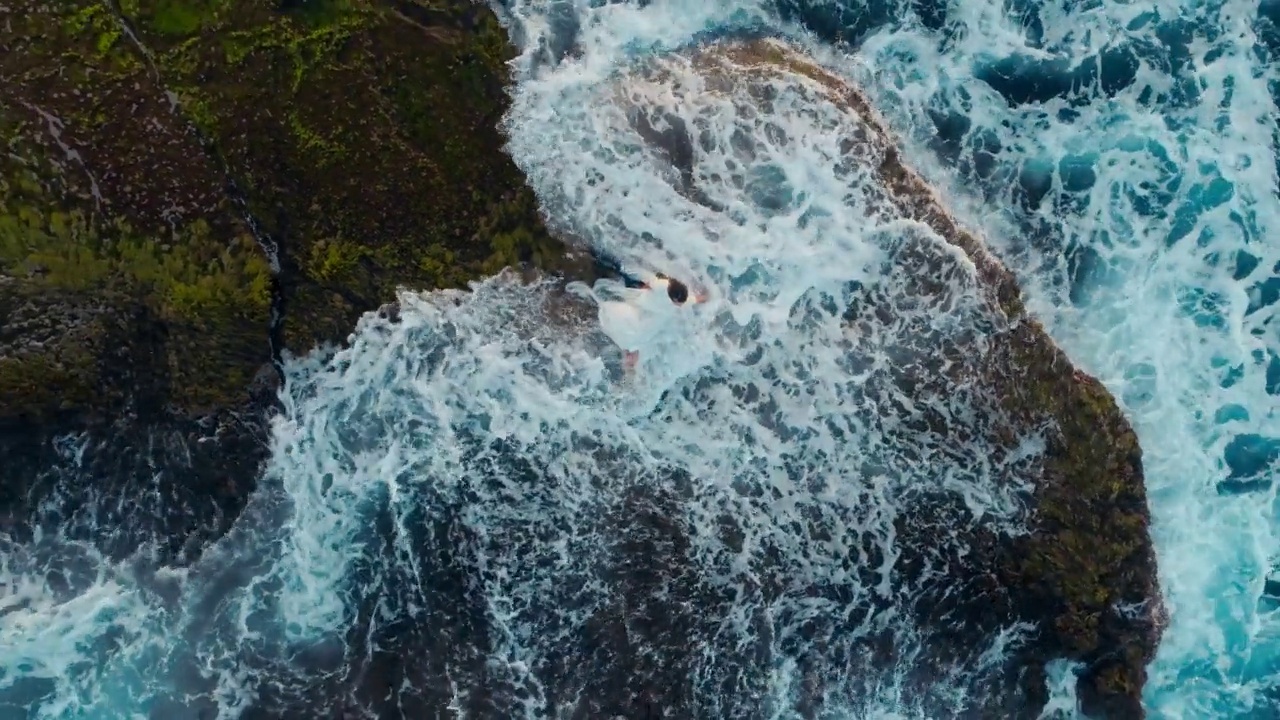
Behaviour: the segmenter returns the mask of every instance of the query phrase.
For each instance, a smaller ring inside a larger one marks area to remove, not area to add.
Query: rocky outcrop
[[[898,521],[904,581],[920,570],[911,558],[950,553],[946,586],[915,604],[920,624],[942,632],[933,649],[945,665],[949,644],[959,651],[1019,620],[1035,627],[1034,641],[1018,652],[1009,676],[1008,705],[998,709],[1007,716],[1035,716],[1046,697],[1045,663],[1058,658],[1080,661],[1079,694],[1085,711],[1100,717],[1141,718],[1141,690],[1164,623],[1137,437],[1108,392],[1097,380],[1076,369],[1024,307],[1016,280],[977,235],[957,222],[930,187],[906,163],[889,130],[860,91],[783,42],[760,40],[711,44],[672,58],[652,60],[640,71],[621,80],[615,99],[626,106],[635,131],[663,154],[675,172],[668,174],[684,196],[716,210],[718,175],[695,172],[692,162],[699,140],[690,128],[727,122],[746,129],[757,117],[775,118],[773,103],[827,108],[822,121],[840,135],[841,163],[849,164],[850,192],[873,209],[868,222],[915,221],[963,253],[964,262],[923,242],[904,241],[890,253],[879,287],[854,285],[845,298],[845,318],[861,343],[876,342],[903,302],[919,311],[954,312],[956,280],[970,273],[959,266],[971,262],[986,311],[982,327],[954,335],[939,335],[928,325],[911,326],[879,354],[899,358],[882,388],[869,379],[864,392],[907,399],[876,404],[882,409],[900,407],[898,446],[943,446],[976,443],[991,450],[993,481],[1015,493],[1028,507],[1025,532],[979,523],[966,530],[958,548],[939,548],[939,540],[964,527],[965,508],[945,496],[921,504]],[[954,393],[972,393],[971,416],[962,420],[929,409]],[[1020,454],[1026,437],[1037,437],[1043,445],[1030,470],[1007,460]],[[708,93],[733,97],[737,115],[725,120],[726,104],[705,102]],[[786,143],[783,131],[774,126],[775,142]]]
[[[506,61],[512,54],[501,26],[484,6],[468,2],[367,1],[178,3],[141,1],[122,5],[125,20],[169,91],[239,187],[246,210],[280,251],[284,346],[302,352],[321,342],[344,338],[362,313],[390,299],[397,285],[424,288],[455,286],[508,265],[532,260],[548,267],[562,260],[566,249],[542,229],[534,198],[504,148],[498,125],[506,106]]]
[[[102,421],[130,414],[150,416],[172,407],[198,412],[242,398],[258,367],[271,360],[263,332],[269,321],[271,271],[248,226],[224,192],[224,174],[202,151],[142,58],[129,45],[106,4],[74,3],[22,3],[8,12],[0,40],[0,133],[7,151],[0,159],[0,308],[5,342],[0,367],[0,422]]]
[[[578,261],[544,230],[520,173],[504,154],[497,124],[504,110],[506,41],[490,12],[466,0],[220,0],[0,0],[0,347],[1,521],[32,498],[25,484],[59,455],[43,449],[54,434],[87,430],[122,439],[125,458],[90,442],[86,471],[94,476],[149,477],[160,458],[190,508],[213,498],[217,508],[192,510],[219,523],[183,522],[157,529],[178,555],[233,519],[264,449],[261,420],[275,390],[273,359],[346,337],[358,315],[390,299],[397,285],[440,288],[523,261],[554,270],[578,269]],[[1087,710],[1108,717],[1137,717],[1145,667],[1159,637],[1161,614],[1137,438],[1098,381],[1077,371],[1022,306],[1015,280],[974,234],[961,227],[908,167],[862,94],[783,44],[752,41],[711,46],[688,56],[712,85],[730,89],[766,78],[801,84],[843,110],[854,127],[847,154],[877,176],[886,213],[924,222],[972,261],[998,322],[982,346],[949,345],[894,378],[906,398],[942,391],[934,379],[967,379],[987,389],[991,423],[965,426],[927,417],[928,431],[949,438],[974,436],[1005,453],[1024,430],[1042,428],[1045,444],[1029,496],[1030,532],[973,531],[952,579],[965,592],[922,598],[915,608],[925,625],[953,624],[956,646],[1019,619],[1036,627],[1035,639],[1016,658],[1014,689],[1034,703],[1045,695],[1044,664],[1059,657],[1084,662],[1079,688]],[[955,515],[941,503],[901,521],[902,542],[922,549]],[[899,259],[920,269],[908,282],[922,299],[939,293],[930,280],[945,259],[908,250]],[[847,321],[854,328],[876,320],[875,291],[863,289],[847,298]],[[685,173],[686,191],[698,197],[697,179]],[[662,83],[660,63],[649,80]]]
[[[505,62],[512,52],[492,12],[466,0],[427,3],[414,0],[271,2],[259,0],[0,0],[0,341],[0,426],[19,444],[43,443],[56,434],[97,428],[121,438],[176,431],[179,444],[219,440],[264,451],[262,411],[273,400],[274,358],[345,339],[360,314],[392,299],[397,286],[450,287],[516,263],[561,269],[576,261],[542,227],[533,197],[507,155],[497,125],[507,103]],[[4,492],[24,497],[22,473],[14,469]],[[245,458],[227,459],[221,474],[227,482]]]
[[[554,266],[565,249],[544,231],[520,173],[504,154],[497,124],[505,107],[505,62],[511,51],[492,13],[469,2],[201,2],[76,0],[64,3],[18,1],[0,37],[3,53],[0,127],[8,151],[4,157],[3,269],[7,304],[20,315],[52,302],[86,318],[51,347],[18,316],[4,325],[25,340],[6,354],[2,385],[6,411],[32,418],[93,407],[93,415],[119,413],[127,400],[193,413],[240,402],[256,370],[271,358],[263,331],[270,323],[273,282],[285,309],[282,347],[302,353],[319,343],[344,339],[358,315],[391,298],[397,286],[448,287],[525,260]],[[138,392],[97,375],[119,363],[72,357],[128,306],[131,324],[157,324],[147,336],[149,365],[132,368],[137,376],[168,378],[144,403]]]

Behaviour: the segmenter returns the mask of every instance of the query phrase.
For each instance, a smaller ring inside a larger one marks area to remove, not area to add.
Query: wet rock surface
[[[519,263],[586,277],[599,271],[545,232],[520,172],[502,152],[506,41],[490,12],[469,2],[180,0],[0,0],[0,171],[0,461],[0,521],[18,539],[31,535],[30,516],[78,533],[76,484],[104,477],[96,491],[139,500],[102,521],[127,529],[112,541],[122,557],[147,540],[161,537],[160,558],[187,563],[240,512],[263,457],[280,355],[344,340],[359,315],[393,299],[395,287],[444,288]],[[1137,717],[1145,669],[1159,636],[1161,613],[1137,439],[1101,384],[1077,371],[1022,307],[1014,279],[906,166],[862,95],[782,44],[724,44],[690,54],[709,76],[729,85],[782,75],[805,79],[864,122],[867,132],[850,141],[860,158],[874,158],[887,212],[920,221],[951,243],[977,268],[983,302],[998,321],[984,341],[962,336],[867,390],[925,399],[968,379],[988,389],[992,423],[974,426],[939,417],[903,415],[903,431],[946,441],[977,435],[1012,455],[1014,438],[1028,428],[1044,428],[1027,534],[974,528],[961,555],[942,557],[954,570],[954,593],[918,598],[921,624],[955,629],[940,635],[934,665],[922,664],[919,682],[1013,619],[1033,623],[1036,637],[1010,664],[1008,687],[992,694],[1002,715],[1030,715],[1045,697],[1044,663],[1059,657],[1084,662],[1080,686],[1086,709],[1106,717]],[[379,625],[377,598],[361,609],[342,657],[300,657],[296,668],[260,667],[262,678],[316,670],[319,680],[264,684],[249,717],[305,717],[347,706],[353,716],[431,713],[453,701],[443,656],[488,692],[468,696],[478,715],[518,705],[524,689],[507,686],[478,650],[491,632],[465,574],[469,560],[442,550],[428,559],[436,581],[420,591],[448,610],[426,622]],[[575,647],[556,666],[564,687],[590,687],[584,715],[661,716],[689,703],[689,688],[678,680],[695,662],[685,638],[715,630],[653,597],[660,586],[688,606],[728,607],[729,600],[684,571],[688,540],[671,522],[681,482],[667,494],[629,498],[600,521],[638,529],[617,552],[616,576],[641,605],[604,608]],[[947,304],[932,279],[960,271],[957,259],[904,243],[895,267],[923,303]],[[898,523],[904,545],[925,553],[939,530],[964,525],[965,507],[943,498]],[[875,291],[853,286],[840,301],[849,326],[874,336],[879,318]],[[638,126],[638,136],[670,148],[673,166],[685,165],[691,143]],[[808,712],[820,713],[821,677],[805,674]],[[897,647],[869,646],[866,663],[898,663]],[[676,173],[690,197],[699,197],[696,177]],[[463,533],[446,518],[431,533]],[[778,577],[759,592],[778,593],[787,579]],[[919,571],[906,559],[901,574]]]
[[[505,61],[512,52],[492,13],[471,2],[176,0],[5,0],[0,7],[0,202],[0,425],[16,443],[44,445],[66,434],[118,439],[134,453],[154,434],[242,448],[249,458],[216,452],[205,458],[215,475],[236,475],[262,461],[280,354],[344,341],[359,315],[393,299],[396,288],[455,287],[511,264],[590,271],[591,259],[570,254],[544,230],[533,198],[503,147],[497,125],[507,103]],[[33,504],[38,464],[8,473],[0,497],[7,503]],[[233,518],[256,473],[246,473],[220,509]],[[191,468],[183,452],[152,463]],[[217,443],[201,427],[219,427]]]
[[[767,116],[783,85],[796,89],[793,96],[842,108],[842,148],[848,163],[867,168],[856,189],[885,221],[899,218],[917,222],[963,254],[944,251],[907,231],[879,272],[880,285],[850,284],[842,298],[826,298],[822,304],[842,307],[853,336],[854,367],[871,368],[880,354],[894,359],[892,372],[862,374],[863,391],[881,408],[899,408],[876,422],[901,428],[897,445],[918,448],[920,463],[946,463],[949,451],[975,443],[991,449],[989,471],[1001,487],[1016,488],[1029,478],[1027,491],[1016,493],[1027,506],[1027,530],[1012,532],[992,522],[975,522],[962,501],[944,492],[916,503],[916,509],[896,521],[903,549],[899,581],[909,584],[931,559],[945,558],[949,581],[914,604],[921,624],[941,633],[932,643],[935,671],[942,672],[980,642],[1019,620],[1034,625],[1034,640],[1013,654],[1003,688],[986,688],[989,711],[1012,717],[1035,717],[1046,699],[1045,663],[1058,658],[1080,661],[1079,692],[1085,710],[1100,717],[1142,717],[1141,690],[1164,625],[1138,439],[1102,383],[1078,370],[1023,307],[1017,281],[974,233],[958,224],[934,192],[905,162],[890,132],[860,91],[785,44],[763,40],[718,43],[690,51],[677,61],[656,61],[619,87],[619,102],[631,105],[630,117],[636,132],[673,166],[672,183],[688,198],[715,211],[716,176],[699,175],[692,165],[702,93],[723,93],[752,100],[741,117]],[[939,333],[927,316],[953,314],[965,331]],[[959,394],[968,397],[968,418],[935,410]],[[964,311],[970,272],[977,281],[978,310]],[[905,327],[895,313],[905,307],[928,311]],[[696,68],[700,84],[688,87],[686,67]],[[884,647],[879,662],[895,662],[895,648]],[[939,543],[957,531],[965,536],[957,546]],[[1028,436],[1044,444],[1034,452],[1024,444]],[[866,358],[856,360],[866,344],[875,345]],[[927,672],[919,678],[923,689],[931,683]]]

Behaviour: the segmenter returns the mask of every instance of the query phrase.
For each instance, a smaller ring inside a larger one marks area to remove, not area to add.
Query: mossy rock
[[[266,451],[264,418],[274,394],[273,350],[300,353],[347,338],[360,314],[392,300],[399,285],[420,289],[458,286],[509,265],[528,264],[551,270],[583,270],[543,228],[535,199],[504,149],[498,125],[507,105],[507,61],[513,52],[491,11],[468,0],[21,0],[0,25],[0,329],[0,456],[19,458],[0,487],[0,516],[32,510],[34,479],[47,472],[53,437],[87,430],[104,457],[129,456],[127,476],[148,463],[189,482],[191,492],[216,494],[219,517],[205,525],[221,529],[238,513]],[[164,437],[167,451],[153,457],[147,447]]]
[[[564,259],[564,249],[542,226],[534,199],[508,155],[498,125],[506,107],[507,62],[512,52],[493,14],[471,2],[325,0],[305,2],[135,0],[123,6],[134,28],[151,52],[166,84],[177,90],[183,112],[192,117],[247,194],[252,211],[282,250],[286,347],[301,352],[321,342],[344,339],[359,314],[393,299],[397,286],[425,289],[457,286],[510,265],[531,261],[550,268]]]
[[[26,421],[73,417],[93,421],[113,420],[128,415],[154,419],[170,410],[189,415],[243,402],[253,373],[269,359],[265,350],[268,270],[250,239],[208,258],[192,252],[201,248],[194,232],[167,246],[121,233],[105,241],[83,219],[54,213],[43,218],[33,212],[25,215],[28,225],[11,214],[0,218],[0,258],[6,273],[0,288],[0,421]]]
[[[200,141],[150,71],[145,57],[127,41],[117,17],[105,3],[76,0],[63,3],[32,3],[0,29],[0,73],[5,79],[0,111],[0,237],[0,422],[65,419],[104,421],[135,415],[190,414],[246,403],[249,380],[270,357],[268,337],[271,275],[268,261],[226,195],[224,174],[202,153]]]
[[[10,150],[0,161],[4,173],[1,269],[30,297],[44,289],[71,304],[105,287],[131,309],[143,308],[164,328],[151,339],[156,368],[165,368],[164,397],[149,403],[192,413],[243,403],[247,380],[269,359],[273,282],[283,316],[282,347],[297,353],[346,338],[359,315],[393,299],[396,289],[455,287],[510,265],[529,264],[551,270],[584,270],[543,227],[534,198],[504,148],[498,125],[507,105],[507,61],[513,52],[491,11],[466,0],[121,0],[74,0],[64,3],[35,3],[0,30],[0,71],[9,83],[0,99],[0,137]],[[39,374],[35,361],[21,373]]]

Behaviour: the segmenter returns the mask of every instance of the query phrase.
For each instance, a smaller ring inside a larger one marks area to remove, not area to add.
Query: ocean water
[[[983,329],[995,321],[968,268],[925,229],[887,217],[854,163],[841,163],[840,108],[787,82],[768,87],[767,107],[749,93],[709,92],[682,50],[726,36],[779,36],[866,91],[915,166],[1020,278],[1028,304],[1073,361],[1109,386],[1140,435],[1168,624],[1144,697],[1150,718],[1270,718],[1280,714],[1280,583],[1275,477],[1280,458],[1280,183],[1280,4],[1262,3],[803,2],[799,0],[511,0],[497,8],[519,47],[508,146],[555,223],[625,268],[667,271],[710,295],[643,356],[637,377],[625,381],[590,304],[618,281],[568,287],[499,275],[463,292],[401,293],[397,322],[371,313],[342,350],[291,358],[267,467],[247,508],[222,538],[175,550],[170,536],[213,511],[174,489],[183,481],[137,463],[105,483],[88,438],[63,437],[53,449],[33,518],[0,529],[0,718],[657,717],[677,706],[697,717],[949,718],[1008,703],[997,681],[1027,639],[1028,627],[1000,625],[975,646],[945,650],[945,628],[919,621],[919,600],[947,596],[947,568],[979,527],[1014,535],[1025,525],[1025,468],[1041,451],[1033,434],[1001,457],[979,435],[963,441],[914,426],[898,394],[901,368],[923,368],[938,351],[982,350]],[[927,384],[917,401],[961,421],[991,409],[972,387]],[[1074,666],[1055,663],[1044,717],[1075,717]],[[666,151],[634,131],[637,116],[660,106],[697,136],[683,146],[673,125],[651,127]],[[850,330],[836,307],[863,292],[888,309]],[[916,293],[902,258],[928,256],[944,289]],[[903,525],[923,508],[946,509],[934,524]]]

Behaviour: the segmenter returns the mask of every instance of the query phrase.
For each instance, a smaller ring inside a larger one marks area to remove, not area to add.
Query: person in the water
[[[688,287],[678,279],[672,278],[662,273],[656,273],[653,284],[665,288],[669,300],[677,306],[682,305],[690,299],[691,295]],[[692,297],[694,304],[705,301],[705,297],[694,293]],[[641,283],[641,289],[648,290],[652,289],[651,283]]]
[[[599,317],[602,329],[623,351],[623,368],[629,376],[638,364],[640,350],[651,342],[656,333],[672,318],[671,314],[677,307],[705,302],[707,296],[691,292],[687,285],[662,273],[656,273],[651,280],[641,282],[639,288],[627,288],[625,299],[618,301],[604,301],[599,304]]]

